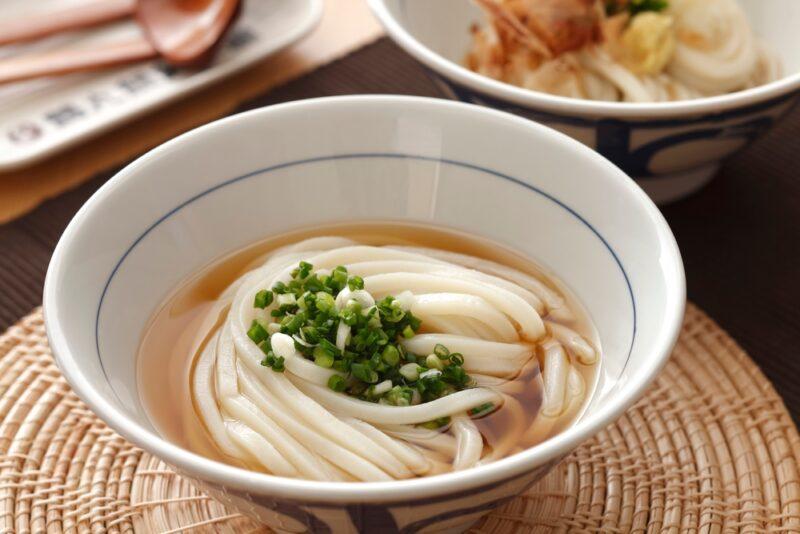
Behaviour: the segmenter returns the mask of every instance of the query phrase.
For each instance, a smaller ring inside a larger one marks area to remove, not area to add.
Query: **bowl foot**
[[[656,177],[634,178],[657,205],[664,205],[687,197],[700,189],[710,182],[720,168],[720,164],[714,164],[685,172],[663,175]]]

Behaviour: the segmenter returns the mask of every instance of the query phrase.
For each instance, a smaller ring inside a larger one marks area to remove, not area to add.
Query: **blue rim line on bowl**
[[[206,480],[250,492],[278,493],[285,499],[299,499],[307,503],[309,492],[330,503],[368,502],[392,502],[423,498],[451,492],[450,486],[456,484],[463,490],[484,487],[498,481],[511,479],[529,473],[532,466],[559,460],[561,449],[577,447],[583,440],[583,434],[594,434],[621,414],[654,378],[665,362],[668,352],[677,340],[685,306],[685,276],[680,260],[680,252],[666,222],[658,209],[641,189],[606,159],[565,135],[509,113],[446,100],[405,96],[360,95],[319,98],[281,104],[228,117],[192,130],[156,148],[130,164],[100,188],[75,215],[55,249],[44,287],[44,313],[52,348],[60,368],[84,402],[122,436],[175,466],[201,473]],[[582,421],[553,438],[535,447],[484,466],[444,475],[400,481],[354,483],[318,482],[277,477],[245,470],[220,463],[191,452],[169,442],[129,420],[119,409],[109,403],[91,382],[79,372],[64,333],[56,321],[47,320],[57,299],[55,280],[60,277],[65,250],[82,223],[102,200],[118,186],[133,178],[141,166],[168,153],[176,146],[194,137],[204,137],[208,131],[254,116],[284,112],[298,108],[310,111],[334,102],[340,106],[389,103],[405,106],[425,106],[446,110],[481,114],[570,143],[578,155],[606,169],[615,176],[626,194],[641,203],[647,217],[654,221],[660,238],[675,260],[667,265],[666,276],[676,290],[670,293],[665,307],[667,314],[662,331],[654,342],[660,348],[634,382],[626,384],[631,391],[622,402],[602,406],[591,420]]]
[[[216,191],[241,181],[278,170],[310,163],[348,159],[380,158],[403,159],[441,163],[476,170],[511,182],[536,193],[553,202],[576,218],[599,238],[618,266],[625,281],[631,301],[633,322],[630,343],[622,373],[627,367],[634,345],[637,327],[637,309],[632,287],[629,277],[618,255],[610,245],[605,237],[584,217],[575,210],[559,199],[537,187],[506,174],[473,164],[453,160],[408,154],[394,153],[355,153],[326,156],[322,156],[278,164],[251,172],[226,180],[191,197],[169,211],[154,222],[133,242],[118,261],[106,281],[97,308],[95,323],[95,343],[99,364],[107,380],[109,379],[101,356],[99,344],[99,325],[102,306],[108,289],[118,270],[132,251],[149,233],[180,210],[198,200]]]

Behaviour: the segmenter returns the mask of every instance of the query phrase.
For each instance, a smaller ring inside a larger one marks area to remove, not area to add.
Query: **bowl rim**
[[[597,118],[614,117],[643,120],[680,118],[689,116],[711,114],[716,115],[770,101],[800,90],[800,72],[793,73],[763,85],[723,95],[671,102],[639,103],[597,101],[553,95],[515,86],[472,71],[461,65],[446,58],[417,40],[391,12],[387,5],[387,0],[367,0],[372,12],[384,27],[390,37],[410,55],[432,70],[476,92],[518,105],[562,115]]]
[[[326,504],[356,502],[418,502],[420,498],[449,494],[523,476],[537,467],[561,458],[621,415],[643,392],[666,362],[677,339],[682,324],[686,295],[685,277],[679,249],[669,226],[656,206],[635,183],[605,158],[564,134],[509,113],[464,103],[432,98],[383,95],[357,95],[315,98],[275,105],[230,116],[189,131],[153,149],[125,167],[98,189],[76,214],[65,230],[54,251],[45,279],[43,305],[46,330],[56,362],[74,391],[102,420],[128,440],[194,478],[259,494],[278,495],[289,500]],[[125,181],[135,180],[140,167],[167,154],[174,148],[220,128],[290,110],[302,115],[315,107],[347,105],[382,105],[393,104],[403,109],[418,108],[449,110],[481,115],[499,122],[509,122],[530,130],[532,135],[549,137],[594,161],[600,171],[617,181],[645,211],[645,216],[654,224],[663,254],[661,260],[667,289],[664,324],[653,341],[650,354],[636,380],[628,380],[625,392],[593,415],[543,443],[512,456],[482,466],[447,474],[400,481],[380,482],[324,482],[286,478],[255,472],[221,463],[187,450],[146,429],[113,405],[83,373],[70,347],[67,334],[56,319],[57,311],[70,305],[61,303],[55,280],[61,279],[71,244],[88,227],[85,223],[90,214]]]

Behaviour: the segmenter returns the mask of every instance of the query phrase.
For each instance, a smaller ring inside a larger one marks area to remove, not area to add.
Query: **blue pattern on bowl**
[[[723,112],[699,115],[687,118],[650,120],[595,119],[556,114],[511,103],[468,88],[427,69],[429,74],[448,96],[453,99],[503,110],[548,125],[579,140],[613,162],[630,176],[642,181],[641,185],[648,190],[648,181],[660,180],[684,173],[706,168],[711,172],[701,178],[710,178],[717,169],[720,160],[728,157],[763,134],[779,119],[788,113],[800,100],[800,91],[792,92],[767,101]],[[669,170],[660,169],[656,158],[668,150],[703,141],[723,143],[718,151],[704,151],[701,146],[681,160],[672,159]]]

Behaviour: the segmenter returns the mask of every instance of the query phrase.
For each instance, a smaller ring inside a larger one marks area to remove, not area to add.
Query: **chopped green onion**
[[[357,363],[351,364],[351,372],[354,377],[364,382],[369,384],[373,384],[377,382],[379,377],[375,371],[365,364]]]
[[[457,386],[466,386],[470,382],[470,378],[461,366],[452,365],[445,368],[442,372],[442,378],[444,381]]]
[[[298,307],[302,310],[307,310],[310,305],[314,304],[315,298],[313,294],[307,291],[297,299],[297,303]]]
[[[387,295],[365,311],[357,299],[348,299],[343,310],[337,307],[337,298],[346,287],[351,291],[365,291],[364,278],[349,275],[346,267],[338,266],[328,273],[314,270],[310,263],[301,260],[291,272],[291,279],[286,282],[276,282],[270,290],[259,290],[254,297],[254,307],[260,309],[270,308],[271,323],[258,318],[251,326],[248,335],[266,356],[261,364],[278,372],[285,369],[285,360],[274,354],[268,337],[278,332],[290,335],[300,356],[320,366],[338,372],[328,380],[328,388],[363,400],[396,406],[409,406],[431,401],[472,386],[474,382],[463,368],[464,359],[460,353],[452,353],[442,344],[437,344],[429,356],[421,356],[408,352],[401,343],[402,339],[411,339],[421,329],[422,321],[401,304],[408,301]],[[349,335],[343,340],[337,338],[342,323],[348,326]]]
[[[324,338],[319,341],[320,346],[332,354],[332,355],[337,356],[341,354],[341,351],[336,347],[337,346]]]
[[[334,362],[334,357],[333,353],[332,353],[321,346],[316,346],[313,351],[313,355],[315,363],[320,366],[326,368],[331,368]]]
[[[440,376],[441,375],[441,371],[437,369],[432,368],[420,373],[419,378],[422,379],[427,379]]]
[[[291,293],[285,293],[283,294],[279,294],[276,300],[276,303],[280,309],[287,306],[293,306],[297,304],[297,301],[295,295]]]
[[[450,422],[450,416],[439,418],[419,425],[425,428],[433,430],[437,430],[449,424]]]
[[[346,360],[335,360],[332,367],[336,371],[345,373],[350,371],[350,362]]]
[[[247,332],[248,337],[255,343],[258,344],[265,340],[269,335],[267,331],[257,320],[253,320],[250,327]]]
[[[329,312],[335,308],[335,301],[332,295],[322,291],[316,292],[316,306],[318,310],[325,312]]]
[[[273,301],[274,296],[272,291],[266,290],[262,290],[257,292],[254,299],[254,307],[257,308],[263,309],[270,305]]]
[[[436,354],[431,354],[427,356],[425,362],[426,366],[432,369],[440,370],[444,368],[444,366],[441,360]]]
[[[269,323],[267,326],[267,330],[270,336],[271,335],[275,333],[280,332],[280,325],[277,323],[272,322],[274,323]]]
[[[359,314],[351,310],[344,310],[342,314],[341,313],[342,320],[345,324],[352,327],[358,325]]]
[[[351,291],[360,290],[364,289],[364,279],[358,276],[354,276],[348,279],[347,285]]]
[[[272,351],[271,341],[269,337],[268,337],[262,341],[259,345],[259,346],[265,354],[267,354],[271,351]]]
[[[333,286],[339,291],[344,288],[347,283],[347,269],[342,266],[337,266],[333,271],[330,276],[331,281]]]
[[[494,410],[495,407],[493,403],[489,402],[478,406],[468,411],[469,416],[482,416],[487,414]]]
[[[415,363],[406,363],[399,369],[399,373],[407,380],[412,382],[419,379],[419,373],[420,367]]]
[[[289,315],[284,318],[281,322],[281,331],[287,334],[292,335],[297,333],[306,320],[306,316],[304,312],[301,312],[295,315]]]
[[[440,344],[436,344],[434,348],[434,353],[438,358],[443,360],[448,358],[450,353],[448,349],[444,345]]]
[[[371,313],[371,314],[368,320],[367,325],[372,328],[377,329],[381,328],[382,324],[378,313]],[[377,311],[377,308],[373,307],[369,312]]]
[[[277,294],[284,294],[288,292],[289,290],[285,283],[284,283],[280,281],[275,283],[272,288],[272,291]]]
[[[346,381],[342,376],[334,374],[329,379],[327,384],[330,389],[337,392],[343,392],[346,386]]]
[[[265,358],[259,363],[263,366],[266,366],[271,368],[275,361],[276,357],[273,351],[271,351],[271,350],[267,352]]]
[[[298,268],[294,270],[292,274],[293,278],[303,279],[307,278],[311,271],[313,267],[311,264],[304,261],[300,261]]]
[[[415,390],[408,387],[399,386],[395,386],[384,396],[383,400],[388,404],[396,406],[408,406],[412,404]]]
[[[387,364],[391,366],[396,366],[400,359],[400,354],[398,350],[395,346],[391,345],[386,345],[383,351],[382,356],[382,360]]]

